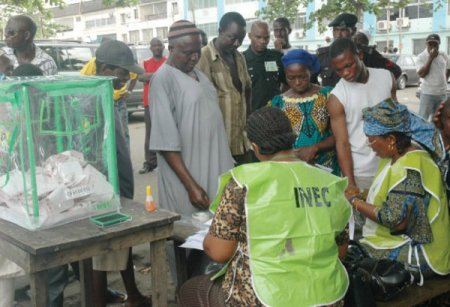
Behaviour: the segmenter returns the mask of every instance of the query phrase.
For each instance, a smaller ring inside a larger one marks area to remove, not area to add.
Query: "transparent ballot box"
[[[14,223],[31,230],[47,228],[91,216],[115,211],[120,207],[118,186],[114,126],[114,116],[111,77],[74,77],[52,76],[0,81],[0,218]]]

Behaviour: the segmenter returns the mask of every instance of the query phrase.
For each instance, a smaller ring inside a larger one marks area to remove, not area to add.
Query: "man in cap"
[[[361,44],[357,45],[361,52],[361,58],[367,67],[380,68],[386,69],[392,72],[397,79],[401,74],[401,68],[390,60],[385,58],[372,46]],[[348,13],[342,13],[335,18],[328,26],[333,28],[333,39],[335,40],[339,38],[351,38],[356,32],[357,15]],[[322,86],[335,86],[340,78],[333,68],[331,64],[329,53],[329,46],[317,49],[317,54],[319,58],[321,69],[319,73],[322,80]]]
[[[276,50],[271,50],[267,48],[270,38],[269,25],[265,22],[261,21],[257,21],[252,24],[250,33],[248,35],[251,43],[248,49],[243,52],[247,65],[248,72],[252,81],[252,112],[266,105],[268,101],[281,92],[281,85],[286,83],[284,70],[281,61],[282,53]]]
[[[216,90],[205,74],[195,67],[201,57],[201,39],[199,31],[193,23],[185,20],[180,20],[171,25],[168,35],[169,47],[169,56],[165,64],[161,66],[152,79],[152,88],[150,92],[150,111],[152,126],[150,141],[150,149],[157,152],[159,172],[158,177],[159,201],[161,207],[189,217],[194,213],[208,209],[211,200],[217,192],[218,180],[219,175],[233,167],[233,163],[229,148]]]
[[[151,299],[142,295],[137,288],[134,275],[134,268],[132,259],[131,248],[124,250],[110,253],[106,255],[102,256],[93,257],[94,281],[94,294],[95,306],[106,306],[106,290],[107,286],[106,271],[121,271],[121,273],[128,296],[127,304],[131,306],[151,306]],[[114,76],[113,85],[114,90],[122,88],[128,81],[130,77],[130,72],[137,74],[141,74],[145,72],[141,67],[135,64],[133,55],[131,49],[121,41],[111,40],[103,43],[97,50],[95,62],[96,68],[96,75],[103,76]],[[134,186],[133,173],[129,149],[122,128],[117,104],[115,104],[114,112],[115,118],[115,128],[117,163],[119,182],[120,196],[133,199],[134,193]]]
[[[423,117],[425,120],[429,120],[430,115],[434,115],[435,112],[440,103],[446,100],[447,81],[450,73],[450,65],[447,54],[439,50],[440,42],[440,38],[438,34],[430,34],[426,39],[426,44],[427,48],[417,56],[416,66],[418,74],[421,78],[421,83],[420,87],[421,91],[420,96],[419,115]]]
[[[11,61],[14,68],[16,68],[21,64],[30,63],[41,69],[45,75],[53,75],[57,74],[57,67],[55,62],[51,56],[44,52],[44,51],[34,44],[34,39],[37,29],[35,22],[28,16],[24,15],[18,15],[10,18],[7,23],[5,29],[5,40],[7,47],[3,48],[5,54]]]
[[[246,62],[244,56],[236,49],[241,45],[246,33],[245,29],[246,25],[245,19],[238,12],[229,12],[224,14],[219,23],[219,33],[218,37],[209,42],[208,45],[202,48],[202,55],[197,66],[210,80],[216,88],[227,134],[227,139],[229,143],[232,154],[238,164],[251,162],[252,158],[250,150],[250,144],[247,138],[244,130],[247,116],[251,111],[251,80],[248,74]]]

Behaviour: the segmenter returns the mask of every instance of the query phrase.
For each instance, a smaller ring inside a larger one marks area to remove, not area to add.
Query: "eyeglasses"
[[[366,137],[366,145],[370,147],[372,147],[378,140],[379,139],[372,140],[374,141],[369,141],[368,137],[367,139]]]

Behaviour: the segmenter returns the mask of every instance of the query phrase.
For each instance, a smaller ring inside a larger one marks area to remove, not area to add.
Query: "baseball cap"
[[[122,68],[134,73],[139,74],[143,74],[145,70],[135,63],[132,51],[125,43],[115,40],[111,40],[105,42],[100,45],[95,54],[98,61],[105,64],[114,65]]]
[[[436,43],[440,44],[440,38],[438,34],[431,34],[427,36],[426,41],[427,42],[438,42]]]
[[[356,24],[358,20],[356,15],[347,13],[343,13],[339,15],[333,20],[333,21],[328,24],[328,27],[354,27]]]

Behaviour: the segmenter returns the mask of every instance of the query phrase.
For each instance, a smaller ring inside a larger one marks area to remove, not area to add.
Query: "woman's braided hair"
[[[248,119],[246,129],[248,138],[252,142],[257,144],[260,148],[260,153],[266,155],[271,155],[281,151],[291,149],[297,137],[293,132],[291,124],[284,112],[277,108],[269,107],[264,107],[252,113]]]

